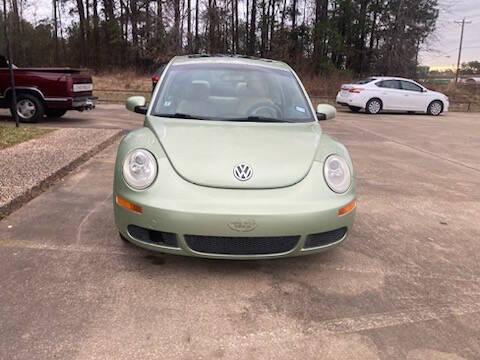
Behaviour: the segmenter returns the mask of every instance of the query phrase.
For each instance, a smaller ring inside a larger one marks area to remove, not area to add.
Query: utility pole
[[[55,48],[54,59],[55,65],[57,65],[59,61],[58,42],[58,29],[57,10],[57,0],[53,0],[53,10],[54,30]]]
[[[19,122],[17,106],[17,102],[16,91],[14,71],[13,71],[11,55],[11,48],[8,35],[8,28],[7,23],[8,19],[7,14],[6,0],[3,0],[4,27],[4,33],[6,46],[7,58],[9,70],[11,84],[12,100],[12,113],[17,129],[19,126]]]
[[[461,24],[461,33],[459,49],[458,56],[456,73],[455,82],[457,85],[459,76],[460,71],[461,53],[462,52],[463,40],[464,30],[465,24],[469,24],[472,22],[470,21],[466,21],[466,19],[464,17],[462,21],[455,21],[456,24]]]

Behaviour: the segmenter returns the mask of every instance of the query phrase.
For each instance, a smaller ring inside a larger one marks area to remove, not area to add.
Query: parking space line
[[[323,321],[318,324],[320,326],[315,330],[322,329],[330,332],[341,333],[350,333],[402,325],[442,319],[453,316],[461,316],[478,313],[480,312],[480,304],[477,302],[466,302],[462,303],[449,303],[438,306],[427,306],[413,307],[410,309],[401,311],[369,314],[363,316],[346,318]]]
[[[417,151],[431,156],[438,159],[443,160],[462,167],[479,172],[480,172],[480,169],[471,166],[455,160],[431,152],[427,150],[422,149],[413,145],[408,144],[392,138],[380,133],[367,129],[362,127],[356,126],[350,123],[349,126],[353,127],[359,130],[367,132],[371,134],[385,139],[389,141],[397,144]]]

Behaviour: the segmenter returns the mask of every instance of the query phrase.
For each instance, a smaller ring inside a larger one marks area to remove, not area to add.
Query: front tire
[[[382,102],[380,99],[374,98],[375,99],[370,99],[367,103],[365,109],[368,114],[377,114],[382,110],[382,106],[383,106]]]
[[[427,113],[430,115],[435,116],[439,116],[443,111],[443,104],[441,101],[437,100],[435,100],[430,103],[427,109]]]
[[[349,106],[350,111],[354,113],[358,113],[361,109],[360,107],[353,106]]]
[[[66,114],[67,110],[57,109],[47,109],[46,112],[46,116],[49,118],[60,118],[64,115]]]
[[[45,113],[45,109],[44,105],[41,100],[37,97],[33,95],[29,94],[17,94],[17,108],[16,110],[20,121],[27,123],[33,123],[37,122],[42,119]],[[12,116],[14,111],[12,108],[11,110]]]

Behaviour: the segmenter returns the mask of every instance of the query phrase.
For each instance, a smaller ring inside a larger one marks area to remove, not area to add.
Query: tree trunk
[[[261,5],[262,12],[261,17],[261,38],[260,51],[261,57],[265,57],[265,53],[267,38],[268,25],[267,24],[266,4],[266,0],[262,0]]]
[[[315,14],[314,40],[314,58],[316,62],[320,62],[322,57],[324,56],[324,36],[325,32],[324,28],[326,25],[328,18],[328,0],[315,0]]]
[[[55,46],[54,57],[54,62],[56,65],[59,61],[59,54],[58,35],[58,28],[57,9],[57,0],[53,0],[53,7],[54,35]]]
[[[270,21],[269,19],[270,25],[270,32],[268,50],[270,54],[272,51],[272,45],[274,36],[275,20],[275,0],[269,0],[270,3],[269,6],[271,8]]]
[[[231,0],[231,50],[232,54],[235,54],[236,53],[235,42],[235,0]]]
[[[248,55],[249,51],[249,8],[250,4],[249,0],[246,0],[246,10],[245,17],[246,15],[245,28],[245,51]]]
[[[192,44],[191,22],[191,0],[187,0],[187,52],[190,53],[193,51]]]
[[[195,53],[198,53],[200,48],[199,39],[199,0],[196,0],[195,19]]]
[[[137,0],[130,0],[130,19],[131,29],[132,41],[134,50],[135,62],[138,62],[140,58],[139,45],[138,22],[138,13]]]
[[[248,54],[252,56],[255,54],[256,31],[256,16],[257,0],[252,0],[251,7],[250,31],[249,38]]]
[[[234,38],[235,46],[235,51],[238,52],[239,52],[239,39],[238,32],[239,34],[238,25],[238,0],[233,0],[235,4],[234,8],[235,10],[235,40]]]
[[[99,56],[100,58],[99,45],[99,25],[98,6],[98,2],[97,0],[93,0],[93,44],[94,50],[93,63],[96,69],[100,66]]]
[[[77,4],[77,8],[79,15],[79,26],[80,34],[79,32],[80,42],[80,49],[81,53],[80,58],[81,65],[84,66],[86,65],[86,60],[87,56],[86,51],[86,35],[85,12],[83,0],[76,0]]]

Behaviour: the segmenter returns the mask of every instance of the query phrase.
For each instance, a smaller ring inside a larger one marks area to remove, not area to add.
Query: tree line
[[[202,53],[242,54],[284,60],[301,71],[326,73],[336,70],[346,70],[358,74],[377,74],[415,76],[419,51],[429,35],[434,31],[438,14],[438,0],[51,0],[52,16],[35,22],[23,15],[25,9],[37,0],[6,0],[10,3],[6,16],[2,13],[0,32],[3,32],[3,22],[6,17],[12,44],[14,61],[20,66],[84,66],[99,70],[126,68],[149,70],[177,54]]]

